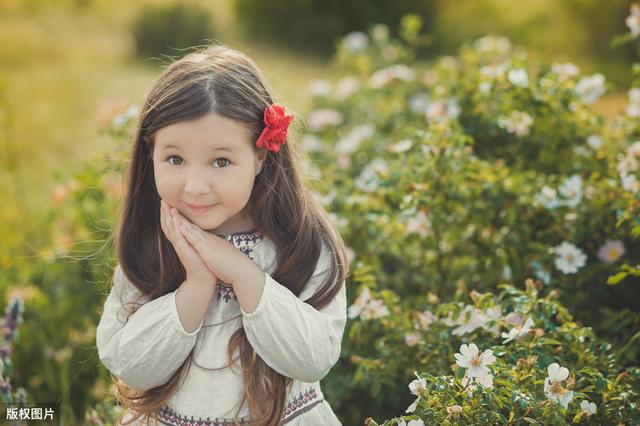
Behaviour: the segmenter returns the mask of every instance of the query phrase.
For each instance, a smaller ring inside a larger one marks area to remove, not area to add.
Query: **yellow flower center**
[[[471,359],[470,363],[473,367],[477,367],[477,366],[481,365],[481,361],[479,357],[480,356],[476,356]]]
[[[565,393],[566,393],[566,389],[565,389],[561,386],[560,382],[552,382],[550,389],[550,390],[552,393],[561,395]]]

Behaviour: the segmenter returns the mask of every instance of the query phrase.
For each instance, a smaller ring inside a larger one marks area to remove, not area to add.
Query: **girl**
[[[150,91],[143,107],[132,155],[122,216],[117,235],[118,265],[96,334],[99,358],[117,378],[115,394],[126,409],[118,420],[118,424],[211,425],[337,425],[341,424],[323,397],[319,383],[339,358],[346,317],[345,281],[347,274],[344,242],[322,208],[303,185],[294,145],[287,141],[287,128],[293,117],[273,101],[268,87],[257,67],[247,56],[221,45],[188,55],[169,66]]]

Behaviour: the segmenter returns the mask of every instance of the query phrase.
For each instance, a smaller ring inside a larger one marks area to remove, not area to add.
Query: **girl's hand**
[[[196,251],[183,236],[178,229],[179,219],[177,210],[171,207],[161,199],[160,215],[161,219],[161,227],[165,235],[173,246],[182,264],[186,270],[187,280],[204,284],[215,285],[217,278],[208,268]],[[176,212],[172,216],[171,212],[172,210]]]
[[[227,240],[203,230],[176,212],[178,219],[179,225],[176,229],[197,253],[211,271],[223,282],[228,285],[233,285],[237,276],[257,266],[254,262]]]

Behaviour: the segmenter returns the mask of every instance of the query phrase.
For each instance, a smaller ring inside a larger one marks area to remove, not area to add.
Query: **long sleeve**
[[[323,378],[337,361],[341,350],[341,342],[346,322],[346,291],[344,281],[340,290],[332,301],[322,309],[318,310],[303,301],[311,297],[324,282],[330,272],[330,257],[324,249],[313,275],[298,298],[288,289],[273,279],[269,274],[265,272],[265,281],[260,301],[254,312],[248,314],[241,308],[244,328],[248,339],[255,351],[269,366],[282,375],[313,384]]]
[[[119,264],[114,274],[113,285],[104,306],[104,310],[96,331],[96,341],[99,357],[106,367],[131,388],[137,390],[146,390],[163,384],[173,375],[184,361],[195,344],[198,332],[202,326],[202,322],[196,330],[190,333],[186,332],[180,321],[175,300],[175,291],[153,300],[145,303],[127,319],[127,311],[141,294],[126,278]]]

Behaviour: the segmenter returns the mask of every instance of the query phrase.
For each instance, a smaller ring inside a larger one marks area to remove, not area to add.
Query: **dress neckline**
[[[224,237],[227,241],[235,245],[240,246],[251,246],[260,241],[264,239],[264,235],[256,229],[252,230],[232,233]]]

